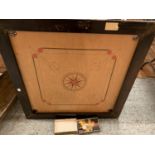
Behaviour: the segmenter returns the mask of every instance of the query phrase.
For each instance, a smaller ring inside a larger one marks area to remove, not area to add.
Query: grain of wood
[[[148,63],[145,65],[144,66],[139,72],[138,77],[141,78],[150,78],[148,77],[153,78],[155,78],[155,64],[154,66],[155,63],[155,62],[153,63]],[[150,48],[146,57],[144,61],[144,63],[149,62],[151,62],[154,58],[155,60],[155,38]]]
[[[7,72],[5,72],[0,79],[0,120],[2,119],[8,110],[9,108],[13,103],[16,97],[16,93],[15,88],[14,88],[12,83]]]

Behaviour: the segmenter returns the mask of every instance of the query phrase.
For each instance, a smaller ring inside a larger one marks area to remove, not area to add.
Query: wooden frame
[[[0,48],[1,52],[9,73],[11,77],[16,88],[20,88],[21,92],[18,92],[18,96],[22,104],[25,113],[27,118],[43,118],[68,117],[72,117],[95,116],[107,118],[117,118],[121,112],[121,111],[130,91],[135,79],[141,65],[153,40],[154,36],[155,28],[154,23],[150,22],[138,22],[116,21],[108,21],[86,20],[0,20]],[[116,103],[113,109],[108,112],[83,113],[77,112],[79,113],[73,113],[69,112],[65,113],[37,113],[36,111],[32,110],[31,106],[21,74],[16,60],[10,40],[9,35],[15,35],[15,31],[29,31],[52,32],[66,32],[83,33],[106,34],[123,34],[121,35],[128,34],[137,35],[136,40],[138,37],[138,43],[133,57],[129,67],[118,97],[117,98]],[[117,30],[110,28],[108,30],[104,28],[107,22],[112,23],[116,23],[119,25],[119,29]]]

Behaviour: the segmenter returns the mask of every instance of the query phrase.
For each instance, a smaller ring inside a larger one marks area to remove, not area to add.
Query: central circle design
[[[86,81],[86,78],[80,73],[70,73],[66,75],[63,80],[64,87],[68,89],[69,90],[75,91],[78,90],[82,89],[85,85]]]

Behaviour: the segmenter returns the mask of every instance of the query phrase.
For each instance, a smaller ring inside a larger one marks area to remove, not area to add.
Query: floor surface
[[[94,134],[155,134],[155,79],[136,79],[135,83],[133,87],[127,100],[123,110],[119,118],[120,119],[100,119],[100,122],[101,132]],[[6,117],[0,124],[0,135],[7,135],[36,134],[46,135],[49,134],[53,134],[53,120],[51,119],[38,120],[26,119],[19,103],[17,103],[10,111],[8,115]]]

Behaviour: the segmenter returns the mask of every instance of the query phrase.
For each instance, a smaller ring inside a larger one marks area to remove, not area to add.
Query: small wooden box
[[[114,117],[118,117],[121,111],[135,79],[138,71],[150,46],[154,36],[154,23],[144,22],[107,21],[83,20],[5,20],[0,21],[2,27],[2,31],[0,35],[1,41],[0,39],[2,53],[10,74],[15,84],[25,113],[28,118],[43,118],[83,116]]]

